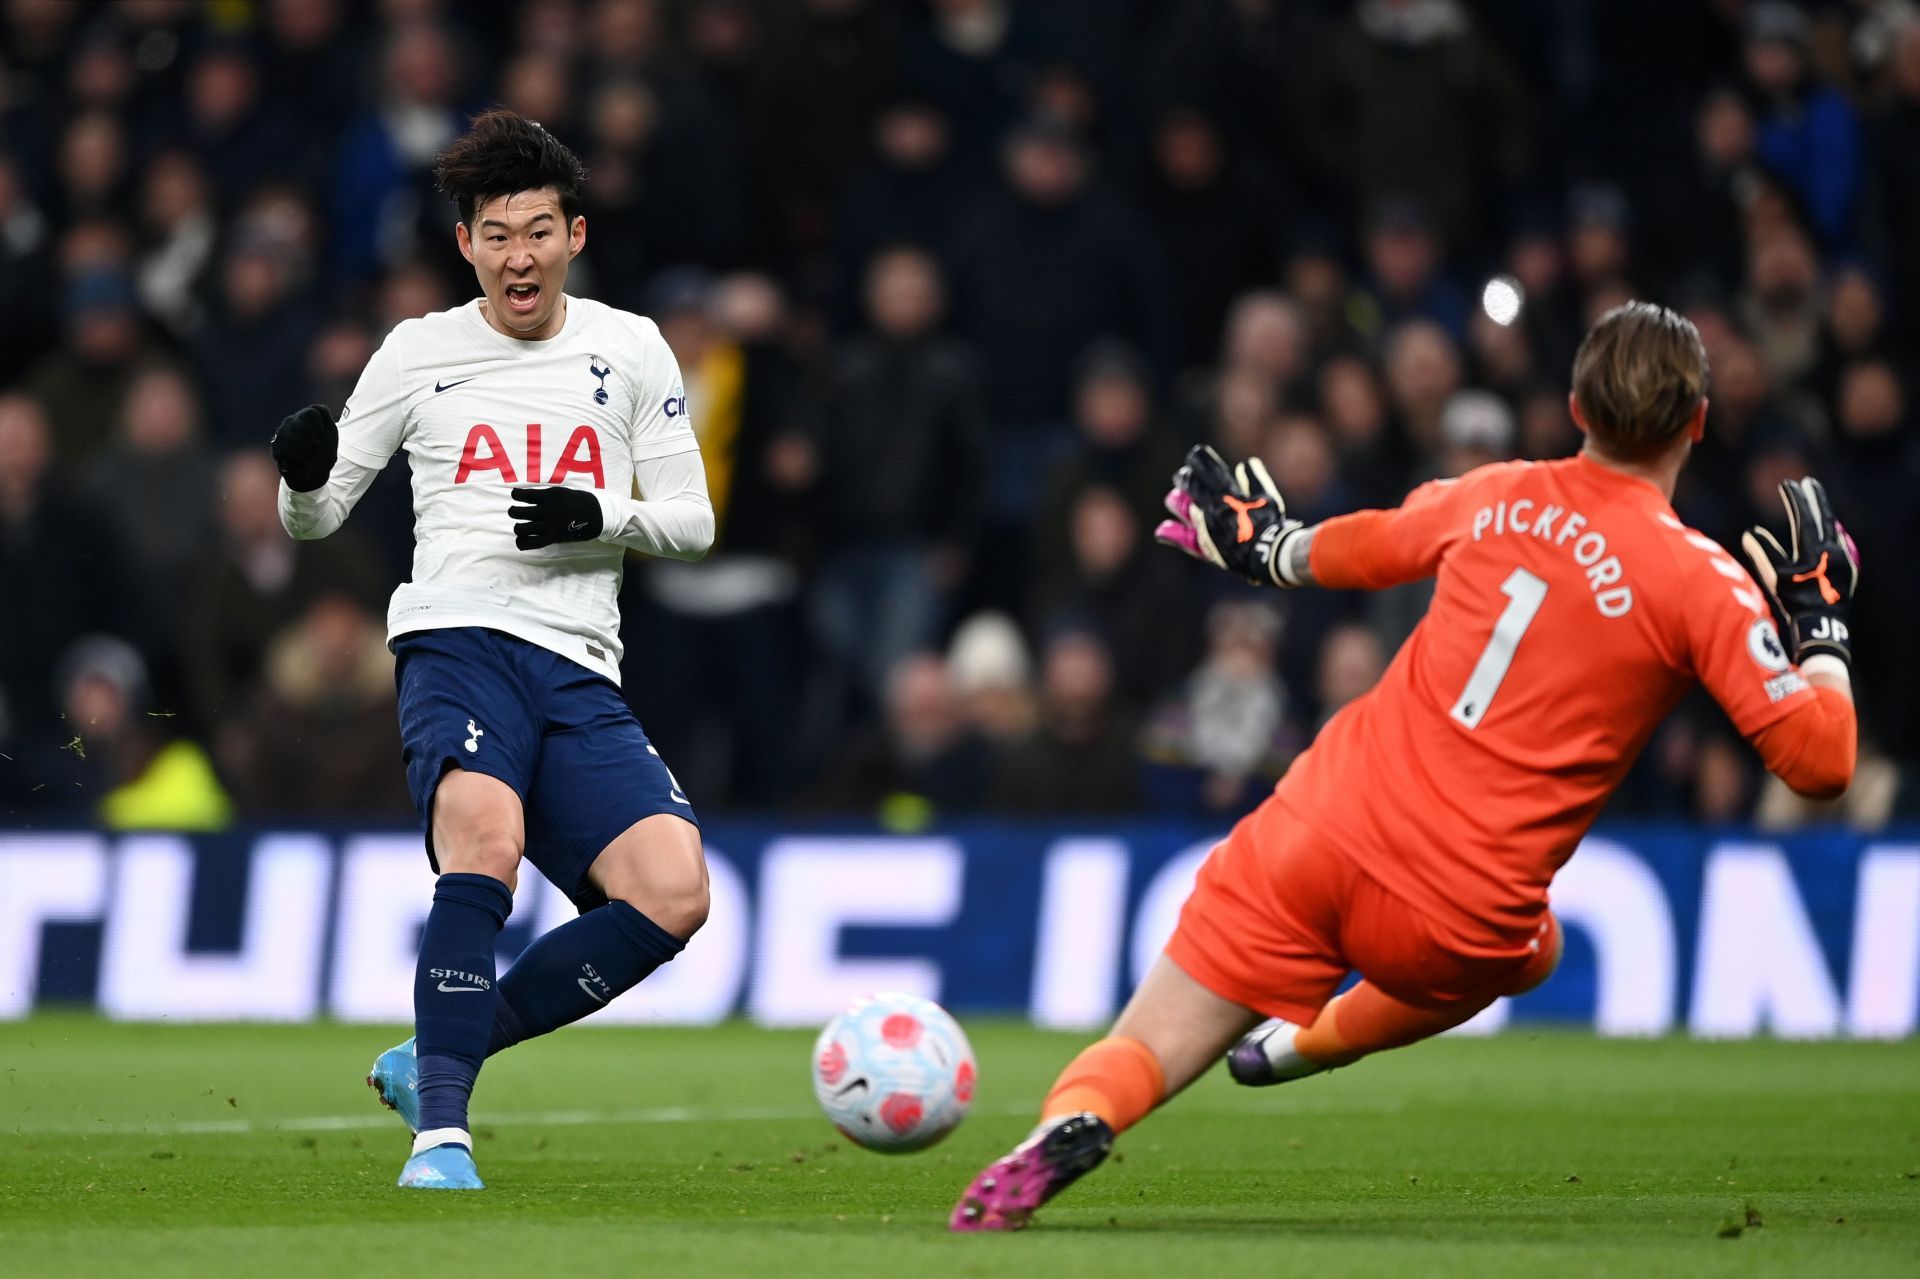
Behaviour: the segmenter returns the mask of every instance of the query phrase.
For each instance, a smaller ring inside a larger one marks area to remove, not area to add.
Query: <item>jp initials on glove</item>
[[[536,549],[563,542],[589,541],[597,538],[605,525],[600,503],[590,491],[562,486],[546,487],[514,487],[510,494],[517,504],[508,508],[508,516],[516,521],[514,528],[517,547],[522,550]]]
[[[338,457],[338,430],[332,410],[316,403],[284,418],[274,433],[271,442],[271,453],[283,478],[291,489],[298,492],[307,492],[323,487]]]
[[[1162,522],[1155,530],[1156,540],[1213,564],[1256,585],[1299,586],[1287,568],[1285,549],[1290,538],[1306,529],[1301,521],[1287,518],[1284,503],[1263,462],[1254,457],[1230,469],[1213,448],[1199,444],[1190,450],[1164,503],[1174,518]]]
[[[1791,639],[1794,660],[1801,663],[1815,653],[1828,653],[1850,663],[1850,640],[1846,617],[1859,577],[1858,554],[1852,539],[1834,517],[1826,491],[1817,479],[1809,478],[1781,482],[1779,489],[1788,516],[1788,543],[1785,547],[1769,530],[1757,526],[1742,536],[1742,544]]]

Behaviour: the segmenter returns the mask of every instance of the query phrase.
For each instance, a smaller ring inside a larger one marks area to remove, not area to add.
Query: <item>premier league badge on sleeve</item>
[[[590,372],[600,380],[600,385],[594,392],[593,399],[599,404],[604,405],[608,403],[608,392],[605,386],[605,380],[611,371],[610,365],[602,368],[602,362],[597,355],[590,355]]]

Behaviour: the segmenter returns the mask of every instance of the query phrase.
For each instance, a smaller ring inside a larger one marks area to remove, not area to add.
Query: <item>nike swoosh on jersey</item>
[[[443,384],[437,381],[434,389],[437,394],[474,380],[474,376],[454,382]]]
[[[438,985],[438,989],[442,992],[450,993],[463,992],[483,992],[486,988],[477,986],[465,985],[449,985],[443,980]]]
[[[588,526],[588,521],[572,521],[569,526],[569,532],[579,532]]]
[[[603,1004],[607,1002],[606,998],[601,995],[591,986],[586,978],[582,977],[576,980],[581,989],[597,1002]]]

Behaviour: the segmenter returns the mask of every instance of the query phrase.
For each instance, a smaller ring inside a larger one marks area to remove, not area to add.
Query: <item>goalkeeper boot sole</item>
[[[381,1104],[396,1112],[412,1134],[419,1132],[418,1068],[414,1037],[380,1054],[376,1059],[367,1077],[367,1085],[374,1090]]]
[[[1007,1155],[988,1166],[974,1179],[951,1214],[950,1229],[957,1232],[1017,1230],[1027,1226],[1036,1210],[1105,1160],[1115,1138],[1110,1125],[1093,1114],[1082,1112],[1040,1128]]]
[[[1305,1059],[1294,1047],[1295,1039],[1300,1028],[1292,1023],[1276,1019],[1263,1024],[1247,1034],[1229,1050],[1226,1060],[1232,1078],[1238,1084],[1257,1087],[1273,1085],[1321,1073],[1328,1068]]]

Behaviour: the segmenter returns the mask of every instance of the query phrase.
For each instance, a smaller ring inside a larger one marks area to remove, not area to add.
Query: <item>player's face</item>
[[[529,341],[554,337],[564,322],[563,295],[569,264],[585,244],[585,219],[577,215],[569,226],[553,189],[547,188],[492,199],[477,209],[472,227],[462,223],[455,230],[461,253],[473,264],[486,300],[487,320],[500,332]]]

